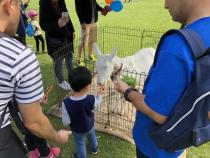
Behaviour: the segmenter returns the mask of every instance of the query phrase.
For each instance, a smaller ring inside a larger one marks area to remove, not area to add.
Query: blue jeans
[[[68,73],[71,72],[73,65],[73,55],[74,54],[70,53],[64,57],[59,57],[54,60],[54,71],[59,83],[63,82],[64,80],[63,71],[62,66],[63,68],[63,62],[65,58],[65,62]]]
[[[90,143],[91,149],[93,152],[97,151],[98,145],[97,138],[96,140],[95,128],[93,127],[89,132],[85,133],[77,133],[72,131],[73,136],[76,146],[76,148],[77,158],[86,158],[86,148],[84,139],[87,135],[88,142]]]

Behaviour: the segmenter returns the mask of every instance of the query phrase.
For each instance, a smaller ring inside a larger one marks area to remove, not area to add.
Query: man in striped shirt
[[[16,135],[13,131],[10,124],[11,124],[10,115],[8,107],[8,102],[14,97],[18,104],[18,108],[20,112],[25,127],[30,130],[30,132],[39,137],[48,139],[57,143],[66,143],[68,139],[68,132],[63,130],[57,132],[52,126],[47,117],[43,113],[40,105],[40,101],[44,96],[42,81],[39,64],[34,53],[28,48],[23,45],[16,40],[10,37],[16,33],[17,28],[20,17],[20,7],[19,0],[0,0],[0,120],[0,157],[11,158],[21,158],[25,157],[24,151],[21,147]]]

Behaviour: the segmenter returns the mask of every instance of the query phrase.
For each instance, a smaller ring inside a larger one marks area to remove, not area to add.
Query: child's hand
[[[99,95],[103,95],[105,92],[105,86],[100,86],[99,89],[98,93]]]

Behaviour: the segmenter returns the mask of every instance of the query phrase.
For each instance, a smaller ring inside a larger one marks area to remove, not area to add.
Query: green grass
[[[172,22],[170,15],[168,13],[164,8],[164,0],[134,0],[130,3],[125,3],[122,11],[118,13],[113,12],[109,13],[106,17],[99,15],[99,28],[102,28],[102,26],[113,26],[116,30],[116,27],[123,28],[128,28],[144,30],[156,30],[162,32],[167,30],[171,28],[178,28],[179,24]],[[130,144],[127,142],[113,136],[101,133],[96,133],[100,137],[99,141],[100,145],[100,150],[98,155],[91,157],[98,158],[135,158],[135,146]],[[107,44],[103,50],[110,51],[114,47],[118,47],[120,50],[120,52],[133,52],[138,49],[139,43],[132,43],[129,48],[123,46],[132,40],[119,36],[118,38],[117,34],[112,33],[102,42],[107,42]],[[37,56],[40,62],[44,85],[45,87],[56,82],[53,71],[52,61],[47,54],[42,54]],[[210,142],[198,148],[192,148],[188,149],[187,154],[187,158],[209,158],[210,153],[208,149],[210,148]],[[65,0],[72,19],[76,32],[76,38],[79,39],[79,23],[76,14],[75,9],[74,0]],[[65,158],[69,158],[74,149],[73,141],[70,137],[69,143],[61,146],[62,152],[60,157]],[[46,112],[49,107],[54,104],[59,100],[58,92],[50,94],[49,104],[43,107],[43,110]],[[50,120],[57,130],[58,129],[62,128],[61,120],[49,116]],[[30,1],[29,9],[33,9],[38,10],[38,0]],[[142,46],[142,47],[151,46],[155,47],[156,41],[155,43],[151,43],[146,39]],[[34,50],[35,43],[33,38],[27,38],[28,44],[32,45]],[[118,29],[113,32],[119,31],[120,34],[126,33],[122,30]],[[102,5],[106,4],[101,0],[98,2]],[[113,31],[108,27],[106,31]],[[141,35],[137,35],[136,39]],[[108,47],[111,43],[114,44]],[[135,30],[133,34],[136,34]],[[150,37],[150,35],[147,36]]]

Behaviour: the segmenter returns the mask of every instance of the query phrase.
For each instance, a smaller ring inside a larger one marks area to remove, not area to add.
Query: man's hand
[[[129,88],[128,84],[121,80],[120,77],[120,72],[122,71],[118,72],[119,73],[115,74],[115,76],[113,76],[113,82],[117,91],[122,94],[124,94],[125,91]]]
[[[114,84],[114,85],[116,89],[119,93],[124,94],[125,92],[129,87],[127,83],[119,79],[120,80],[113,80]]]
[[[63,130],[61,130],[57,132],[58,134],[58,143],[61,144],[67,143],[69,134],[69,131]]]
[[[47,117],[43,114],[41,106],[39,101],[38,101],[27,104],[18,104],[18,108],[22,117],[24,126],[33,134],[41,138],[43,138],[47,139],[56,143],[66,143],[68,140],[68,132],[64,130],[58,131],[59,132],[55,131],[55,130]]]
[[[63,16],[59,18],[58,23],[59,27],[64,27],[69,21],[69,17],[68,17]]]
[[[106,16],[108,12],[112,11],[111,10],[110,6],[107,5],[102,9],[101,14],[105,16]]]

